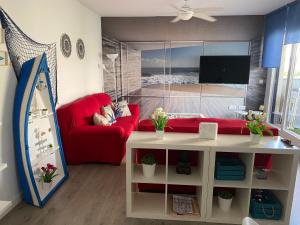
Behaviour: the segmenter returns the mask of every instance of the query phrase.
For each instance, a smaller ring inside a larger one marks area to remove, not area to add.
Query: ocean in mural
[[[197,84],[199,80],[199,69],[193,67],[185,68],[181,67],[183,68],[176,68],[168,69],[164,70],[164,68],[142,68],[142,86],[144,87],[155,84]]]

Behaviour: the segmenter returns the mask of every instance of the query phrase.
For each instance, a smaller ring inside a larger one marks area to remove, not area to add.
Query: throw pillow
[[[110,125],[116,122],[116,120],[114,112],[111,105],[107,105],[107,106],[102,107],[102,112],[105,118],[109,121]]]
[[[114,105],[115,115],[117,118],[120,117],[131,116],[131,113],[129,109],[127,101],[121,101],[119,102]]]
[[[110,123],[109,122],[105,117],[98,113],[96,113],[93,115],[93,119],[94,125],[110,126]]]

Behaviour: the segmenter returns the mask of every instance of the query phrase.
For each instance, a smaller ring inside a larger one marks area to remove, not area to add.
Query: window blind
[[[266,16],[265,23],[265,27],[264,42],[263,51],[262,66],[266,68],[278,68],[280,65],[282,49],[282,47],[284,40],[285,29],[286,23],[287,11],[287,7],[283,7],[267,15]]]
[[[288,5],[288,13],[286,25],[286,31],[285,44],[293,44],[300,43],[300,1],[296,1]]]

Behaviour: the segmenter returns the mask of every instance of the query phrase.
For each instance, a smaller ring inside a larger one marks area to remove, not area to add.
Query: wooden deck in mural
[[[230,118],[235,117],[235,113],[228,109],[230,105],[244,106],[244,90],[240,88],[216,85],[196,85],[152,85],[138,90],[129,94],[127,98],[129,103],[139,103],[141,110],[141,119],[148,118],[156,107],[163,107],[166,112],[171,113],[201,113],[208,117],[213,117]]]

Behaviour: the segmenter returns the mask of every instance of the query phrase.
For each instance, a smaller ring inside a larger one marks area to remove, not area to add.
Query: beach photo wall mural
[[[163,107],[167,113],[202,114],[207,117],[231,118],[236,117],[236,112],[230,109],[232,105],[239,107],[245,107],[247,92],[247,84],[227,83],[229,84],[209,84],[199,83],[200,69],[200,60],[201,56],[248,56],[250,52],[251,43],[246,41],[240,42],[214,42],[192,41],[186,42],[182,41],[170,42],[119,42],[115,40],[109,44],[114,43],[115,47],[120,54],[120,64],[118,68],[118,77],[120,77],[118,88],[119,96],[131,103],[138,103],[141,108],[141,118],[148,118],[156,107]],[[109,83],[109,76],[105,77],[106,72],[104,72],[104,85],[107,93],[112,93],[113,87]],[[103,55],[106,52],[107,44],[106,42],[103,49]]]

